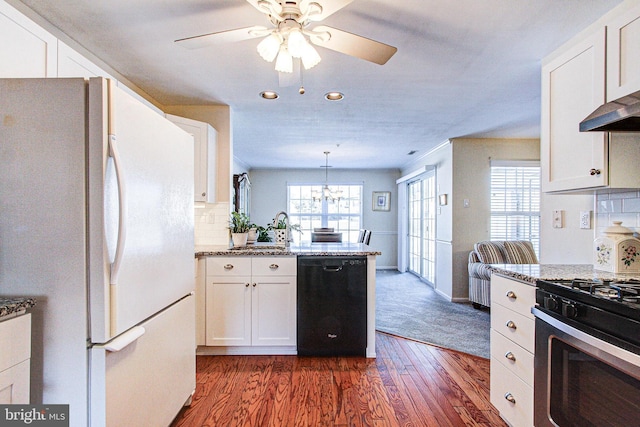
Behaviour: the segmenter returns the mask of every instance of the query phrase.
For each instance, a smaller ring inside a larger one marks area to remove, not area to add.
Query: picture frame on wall
[[[374,191],[372,194],[372,211],[390,211],[390,200],[391,192],[385,191]]]

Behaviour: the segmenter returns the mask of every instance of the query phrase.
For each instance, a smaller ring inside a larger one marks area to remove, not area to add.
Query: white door
[[[100,262],[99,251],[108,257],[106,265],[111,267],[100,276],[91,274],[91,302],[92,342],[103,342],[123,332],[194,290],[193,169],[193,140],[191,136],[125,92],[103,79],[90,79],[90,167],[90,241],[101,241],[106,235],[106,244],[92,246],[90,259],[93,266]],[[104,93],[107,86],[111,96],[105,98]],[[104,109],[109,109],[110,115],[104,115]],[[101,186],[94,184],[101,180],[105,183]],[[106,228],[103,233],[102,222]]]

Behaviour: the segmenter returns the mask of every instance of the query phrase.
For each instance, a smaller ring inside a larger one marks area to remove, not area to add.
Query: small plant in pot
[[[250,226],[250,221],[248,216],[244,213],[232,212],[231,215],[229,228],[231,233],[234,248],[235,247],[239,247],[246,246],[248,238],[248,234]]]

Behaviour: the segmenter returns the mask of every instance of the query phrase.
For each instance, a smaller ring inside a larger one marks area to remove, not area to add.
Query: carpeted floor
[[[486,358],[490,358],[490,314],[488,309],[477,310],[469,303],[452,303],[434,291],[431,286],[423,282],[413,274],[387,270],[378,270],[376,274],[376,330],[464,352]]]

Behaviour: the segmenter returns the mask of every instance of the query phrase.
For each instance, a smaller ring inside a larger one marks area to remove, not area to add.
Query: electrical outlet
[[[591,227],[591,218],[590,220],[591,215],[591,211],[581,211],[580,214],[580,228],[583,229],[590,229]]]
[[[563,210],[554,210],[552,220],[553,228],[563,228]]]
[[[463,206],[464,208],[468,208],[470,204],[469,199],[463,199]]]

